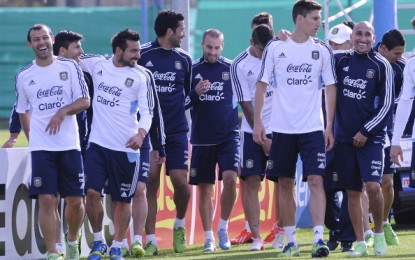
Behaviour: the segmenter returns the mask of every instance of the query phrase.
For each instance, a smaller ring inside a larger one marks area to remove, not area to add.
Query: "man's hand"
[[[264,141],[264,144],[262,145],[261,146],[266,156],[269,156],[271,145],[272,143],[272,139],[268,138]]]
[[[364,135],[359,132],[353,137],[353,145],[357,148],[362,148],[365,144],[368,138],[364,136]]]
[[[203,80],[202,77],[195,87],[195,90],[198,96],[200,96],[200,95],[205,93],[209,91],[209,85],[212,84],[208,81],[210,80]]]
[[[16,144],[17,138],[19,134],[20,133],[10,133],[10,137],[9,138],[1,147],[2,148],[11,148]]]
[[[391,148],[390,155],[391,159],[396,165],[401,166],[401,162],[403,162],[404,161],[402,148],[401,147],[400,145],[392,145]]]
[[[278,30],[277,37],[278,39],[284,41],[285,41],[289,38],[287,37],[291,37],[291,32],[283,29],[282,28],[279,32]]]
[[[264,146],[267,139],[268,139],[266,135],[264,127],[262,123],[262,122],[257,121],[259,122],[254,124],[253,134],[253,138],[256,143],[262,146],[263,144]]]
[[[156,164],[162,164],[166,162],[166,157],[160,157],[159,152],[160,151],[154,150],[153,157]]]
[[[146,135],[146,131],[144,129],[140,128],[138,131],[138,133],[129,139],[127,140],[126,144],[125,144],[127,148],[130,148],[136,150],[140,149],[142,145],[144,139]]]
[[[45,130],[45,132],[49,132],[50,135],[54,135],[58,133],[67,113],[65,107],[61,109],[51,118]]]
[[[333,149],[335,141],[333,132],[332,127],[327,127],[325,133],[324,132],[324,136],[326,151],[329,151]]]

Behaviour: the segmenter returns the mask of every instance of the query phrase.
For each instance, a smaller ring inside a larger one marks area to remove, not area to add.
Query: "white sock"
[[[365,241],[359,241],[358,243],[366,247],[367,247],[367,245]]]
[[[373,231],[370,229],[365,231],[364,232],[364,236],[366,236],[370,234],[371,235],[373,235]]]
[[[205,239],[205,241],[209,240],[211,241],[215,241],[213,234],[214,233],[210,230],[211,231],[205,231],[204,233]]]
[[[374,236],[384,236],[384,235],[383,231],[382,233],[374,233]]]
[[[102,241],[100,242],[104,243],[104,238],[102,232],[102,231],[94,233],[93,232],[94,240],[95,241]]]
[[[181,219],[176,218],[174,222],[174,228],[176,229],[180,227],[184,227],[185,225],[185,218]]]
[[[373,214],[371,213],[368,214],[369,218],[369,222],[374,223]]]
[[[111,248],[121,248],[123,244],[123,242],[121,241],[117,241],[113,240],[113,242]]]
[[[387,221],[383,221],[383,225],[388,224],[389,224],[389,220],[385,220]]]
[[[250,226],[249,227],[249,223],[250,222],[246,221],[245,226],[246,231],[251,233]]]
[[[218,227],[219,231],[220,229],[224,229],[227,230],[228,228],[228,220],[223,220],[221,217],[218,225]]]
[[[292,242],[295,246],[299,245],[297,244],[296,235],[296,227],[294,226],[286,226],[285,228],[284,226],[286,236],[287,238],[287,243],[291,243]]]
[[[77,240],[73,241],[71,241],[67,240],[68,245],[73,246],[75,246],[77,244]]]
[[[317,243],[320,239],[323,240],[324,227],[322,226],[315,226],[313,229],[314,234],[313,243]]]
[[[146,243],[147,243],[151,242],[152,244],[153,245],[157,247],[157,240],[155,234],[150,234],[146,235]]]
[[[122,241],[123,246],[122,244],[123,249],[124,248],[127,248],[128,250],[129,247],[127,238],[124,238]]]
[[[65,251],[64,248],[60,242],[58,243],[56,243],[56,249],[57,249],[63,252]]]
[[[139,241],[142,245],[142,236],[140,235],[134,235],[133,239],[133,243],[136,243],[134,242]]]

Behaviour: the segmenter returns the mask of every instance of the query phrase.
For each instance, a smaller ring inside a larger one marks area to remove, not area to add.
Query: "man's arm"
[[[19,118],[19,114],[16,111],[16,104],[15,104],[12,111],[9,122],[9,129],[10,135],[8,139],[1,147],[2,148],[12,148],[15,144],[18,137],[20,133],[22,128],[20,122]]]
[[[28,140],[29,140],[30,126],[30,115],[29,111],[24,112],[26,113],[19,113],[19,119],[23,130]]]
[[[253,137],[255,142],[261,145],[264,145],[267,139],[264,127],[262,121],[262,115],[263,107],[265,100],[265,96],[267,88],[267,83],[260,81],[258,81],[256,85],[256,89],[254,101],[254,120]]]
[[[333,132],[334,118],[336,106],[337,93],[337,89],[335,84],[330,84],[332,85],[326,85],[325,88],[325,94],[326,116],[326,121],[327,123],[325,133],[325,140],[326,150],[329,151],[334,147],[334,136]]]

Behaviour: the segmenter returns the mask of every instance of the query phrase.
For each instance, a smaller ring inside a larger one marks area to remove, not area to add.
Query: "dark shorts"
[[[265,154],[261,146],[254,142],[252,133],[243,132],[241,136],[241,156],[240,163],[241,171],[240,178],[245,179],[249,175],[257,175],[261,177],[261,181],[264,178],[269,157]],[[270,134],[266,136],[272,140],[272,135]]]
[[[51,194],[56,195],[59,193],[61,197],[72,196],[84,196],[85,192],[84,193],[85,178],[81,152],[77,150],[70,150],[66,151],[31,151],[32,169],[31,182],[29,192],[29,196],[36,199],[38,194]]]
[[[192,155],[190,173],[189,184],[196,185],[200,183],[210,183],[214,185],[216,177],[216,163],[219,167],[219,174],[218,179],[222,181],[222,173],[229,170],[237,172],[239,164],[239,141],[236,137],[236,139],[225,142],[221,144],[209,146],[193,146],[192,151]]]
[[[412,145],[412,152],[411,169],[410,180],[409,187],[415,188],[415,142],[413,142]]]
[[[355,148],[352,143],[336,143],[335,148],[335,154],[339,180],[338,183],[341,188],[349,190],[362,191],[363,182],[369,182],[369,181],[381,183],[383,173],[384,151],[383,143],[366,143],[364,147],[360,148]]]
[[[173,134],[169,135],[166,135],[166,142],[165,146],[166,154],[166,165],[167,175],[169,170],[188,170],[188,140],[186,132],[181,132]]]
[[[85,166],[86,180],[85,190],[92,189],[98,192],[102,193],[103,190],[106,183],[108,184],[108,190],[113,201],[125,202],[129,203],[134,195],[137,183],[139,181],[146,183],[148,178],[139,174],[140,162],[140,153],[130,153],[111,150],[91,142],[86,152]]]
[[[313,175],[320,175],[324,176],[325,172],[325,149],[323,133],[322,131],[315,131],[315,132],[300,134],[294,134],[272,133],[273,137],[268,165],[267,179],[275,181],[280,177],[284,177],[295,178],[296,170],[296,164],[299,153],[303,164],[303,181],[306,181],[308,176]]]
[[[391,159],[390,154],[391,146],[387,146],[389,147],[384,148],[384,155],[385,153],[384,160],[384,167],[383,174],[392,174],[396,173],[396,169],[394,168],[394,164]]]

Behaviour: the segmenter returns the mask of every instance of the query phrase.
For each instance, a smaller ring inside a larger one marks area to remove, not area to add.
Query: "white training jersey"
[[[307,133],[315,131],[323,130],[323,118],[321,106],[322,89],[319,80],[321,75],[325,85],[335,84],[336,80],[333,55],[330,47],[319,39],[310,37],[305,43],[296,43],[290,38],[285,41],[273,40],[268,43],[263,55],[262,65],[258,80],[271,85],[275,75],[276,81],[273,96],[272,112],[270,125],[270,129],[274,132],[292,134],[296,134]]]
[[[113,57],[106,57],[98,55],[85,55],[81,57],[81,67],[86,71],[90,73],[93,79],[94,91],[94,95],[92,103],[94,113],[89,141],[97,144],[108,149],[124,152],[130,152],[139,153],[139,150],[135,150],[126,147],[126,141],[138,133],[138,129],[142,128],[148,132],[151,125],[154,103],[153,93],[151,89],[154,82],[151,72],[143,67],[137,65],[133,67],[116,67],[113,63]],[[140,120],[138,123],[137,114],[138,110],[140,113]]]
[[[87,87],[80,67],[72,60],[59,57],[54,57],[53,63],[48,66],[38,66],[35,61],[30,64],[21,70],[16,75],[16,82],[17,102],[16,111],[19,113],[25,113],[28,109],[31,115],[30,120],[29,147],[31,151],[45,150],[46,151],[63,151],[76,149],[79,150],[80,148],[76,115],[66,115],[59,132],[55,135],[51,135],[45,130],[51,119],[62,107],[69,105],[79,98],[89,98]]]
[[[392,138],[392,145],[400,145],[400,141],[412,110],[413,102],[415,95],[415,56],[407,61],[404,69],[403,76],[403,83],[396,113]],[[412,133],[413,140],[415,136],[415,123],[414,125]]]
[[[237,99],[237,102],[241,102],[250,101],[254,107],[254,101],[256,89],[256,85],[261,67],[261,59],[252,56],[249,51],[250,47],[248,49],[237,56],[234,60],[231,67],[231,76],[234,95]],[[267,86],[266,96],[262,114],[262,120],[266,133],[268,134],[272,132],[269,127],[269,123],[271,118],[273,87],[273,82]],[[249,133],[253,133],[253,130],[247,122],[245,115],[242,115],[241,131]]]

